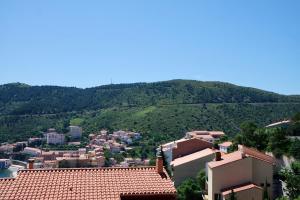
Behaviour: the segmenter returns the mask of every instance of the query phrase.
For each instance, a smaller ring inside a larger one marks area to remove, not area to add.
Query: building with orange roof
[[[172,178],[176,186],[180,185],[183,181],[189,178],[196,178],[196,177],[198,173],[201,169],[205,169],[206,165],[206,163],[211,161],[214,159],[215,155],[215,151],[209,148],[205,149],[197,152],[181,157],[174,159],[171,163],[172,174]]]
[[[35,169],[21,170],[16,178],[12,179],[0,179],[0,200],[15,200],[19,199],[26,200],[80,200],[84,199],[89,200],[132,200],[139,199],[176,200],[176,191],[173,183],[163,168],[163,162],[160,156],[155,167],[125,168],[84,168],[62,169]]]
[[[239,145],[238,151],[232,153],[226,154],[207,164],[207,173],[208,181],[207,179],[208,194],[209,200],[213,200],[226,199],[231,191],[232,189],[236,194],[238,200],[262,200],[262,193],[265,186],[268,188],[268,193],[270,198],[272,199],[273,171],[275,161],[272,157],[251,148],[249,148]]]
[[[228,149],[232,146],[233,143],[229,141],[224,142],[219,144],[218,143],[219,149],[222,153],[228,153]]]
[[[207,148],[212,148],[213,146],[213,144],[209,142],[200,139],[194,138],[189,139],[183,138],[182,139],[167,143],[163,145],[162,146],[163,152],[165,156],[165,158],[168,164],[170,165],[171,161],[172,161],[177,158],[184,156],[203,150]]]
[[[221,131],[201,131],[197,130],[195,131],[187,132],[186,135],[187,138],[196,138],[208,141],[208,142],[212,142],[212,143],[216,140],[217,140],[223,136],[225,135],[225,133]]]

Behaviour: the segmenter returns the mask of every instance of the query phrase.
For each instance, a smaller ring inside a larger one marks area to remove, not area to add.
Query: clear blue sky
[[[20,82],[36,85],[54,85],[86,87],[109,84],[111,79],[115,83],[148,82],[175,79],[188,79],[224,81],[245,86],[250,86],[285,94],[300,94],[300,0],[254,0],[248,1],[234,0],[192,0],[188,1],[176,0],[137,0],[81,1],[71,0],[27,1],[1,0],[0,5],[0,84],[11,82]]]

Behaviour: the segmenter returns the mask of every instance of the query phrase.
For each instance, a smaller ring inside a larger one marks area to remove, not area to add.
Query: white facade
[[[65,135],[63,134],[59,134],[55,132],[49,132],[51,133],[47,133],[46,136],[47,144],[64,144],[65,140]]]
[[[23,151],[23,153],[28,154],[32,156],[40,156],[42,152],[41,151],[41,150],[37,148],[25,147]]]

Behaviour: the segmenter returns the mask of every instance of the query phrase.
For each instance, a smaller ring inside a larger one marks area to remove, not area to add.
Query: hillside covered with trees
[[[147,139],[154,144],[158,141],[170,140],[182,137],[185,132],[193,129],[222,130],[231,135],[235,135],[240,129],[240,124],[245,121],[252,121],[262,126],[291,116],[300,111],[300,96],[287,96],[252,88],[243,87],[221,82],[206,82],[183,80],[173,80],[164,82],[109,85],[84,89],[69,87],[47,86],[31,86],[19,83],[2,85],[0,87],[0,142],[26,139],[31,136],[36,135],[41,131],[53,126],[62,131],[72,122],[79,123],[84,129],[86,134],[104,128],[111,130],[128,129],[142,132]]]

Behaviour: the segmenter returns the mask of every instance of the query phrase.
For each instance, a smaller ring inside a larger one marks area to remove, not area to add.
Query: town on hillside
[[[54,184],[67,183],[61,187],[72,191],[74,187],[87,187],[84,182],[119,185],[119,187],[114,186],[108,191],[103,190],[103,187],[95,187],[101,194],[100,200],[112,197],[111,199],[180,199],[182,194],[181,190],[185,190],[190,183],[195,189],[181,199],[195,198],[209,200],[225,200],[233,198],[239,200],[257,200],[274,199],[284,193],[284,187],[276,175],[282,167],[282,163],[271,154],[243,145],[237,145],[230,141],[225,133],[221,131],[194,130],[186,133],[182,139],[172,141],[157,146],[156,160],[153,168],[150,159],[137,158],[129,157],[127,153],[135,148],[134,144],[138,144],[142,137],[142,133],[121,130],[110,132],[103,129],[88,135],[88,142],[83,148],[81,141],[83,130],[78,126],[69,126],[67,133],[59,133],[53,128],[49,128],[46,132],[42,133],[43,137],[30,138],[26,141],[22,141],[11,144],[3,143],[0,147],[0,153],[4,158],[0,159],[0,169],[13,169],[10,178],[0,179],[1,199],[18,199],[18,195],[21,189],[14,185],[31,182],[30,190],[24,184],[22,191],[27,190],[22,194],[33,199],[49,199],[51,194],[56,197],[62,195],[70,199],[72,194],[61,189],[55,188]],[[45,193],[43,197],[39,194],[36,184],[54,192],[52,194]],[[93,192],[82,191],[78,197],[88,195],[96,197],[98,193],[94,190]],[[271,124],[265,127],[282,126],[288,122]],[[54,177],[56,181],[51,186],[46,183]],[[54,148],[62,146],[66,148],[71,146],[73,150],[59,149]],[[81,182],[77,186],[72,183],[77,181],[79,174]],[[115,158],[121,155],[126,155],[121,161]]]

